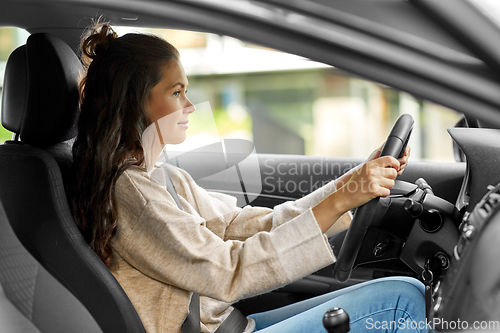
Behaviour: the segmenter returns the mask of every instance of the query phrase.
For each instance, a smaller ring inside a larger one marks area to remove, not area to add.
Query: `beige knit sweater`
[[[311,209],[335,189],[333,182],[298,200],[284,203],[272,209],[247,206],[243,208],[236,207],[236,198],[224,194],[208,192],[197,185],[187,172],[169,165],[169,170],[184,210],[179,209],[171,196],[166,190],[163,172],[154,171],[151,177],[145,172],[137,168],[131,168],[123,173],[117,181],[115,190],[119,216],[116,236],[112,240],[115,264],[114,275],[132,301],[148,333],[170,332],[178,333],[187,314],[192,291],[200,294],[202,332],[214,332],[233,309],[230,304],[239,300],[273,290],[309,274],[336,261],[329,246],[317,223]],[[350,218],[337,220],[332,232],[340,231],[348,227]]]

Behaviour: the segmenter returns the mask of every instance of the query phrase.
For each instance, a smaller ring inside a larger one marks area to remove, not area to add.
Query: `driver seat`
[[[67,199],[65,185],[68,181],[72,163],[71,146],[76,133],[76,122],[78,115],[78,82],[82,67],[79,60],[70,47],[58,38],[44,33],[30,35],[26,44],[15,50],[8,59],[5,73],[2,106],[2,126],[15,133],[15,139],[0,146],[0,197],[8,219],[16,235],[24,246],[46,270],[79,299],[89,311],[104,332],[145,333],[144,328],[130,300],[109,270],[87,244],[73,220]]]

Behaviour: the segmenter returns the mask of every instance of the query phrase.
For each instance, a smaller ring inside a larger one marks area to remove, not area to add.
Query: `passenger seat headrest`
[[[79,110],[78,84],[83,68],[77,56],[67,44],[58,38],[45,33],[36,33],[29,37],[26,44],[16,49],[10,56],[6,65],[3,89],[2,108],[2,125],[7,129],[20,135],[22,142],[42,148],[76,137],[76,126]]]

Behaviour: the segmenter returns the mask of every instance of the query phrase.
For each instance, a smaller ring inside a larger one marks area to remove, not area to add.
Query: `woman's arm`
[[[126,171],[117,183],[117,199],[119,207],[120,222],[113,243],[113,250],[131,265],[146,275],[182,289],[195,291],[207,296],[229,302],[276,288],[315,271],[333,262],[335,258],[323,234],[343,213],[378,193],[349,192],[349,184],[367,183],[372,177],[379,185],[388,177],[395,178],[395,170],[384,166],[400,167],[394,158],[384,157],[365,163],[357,172],[353,172],[346,184],[337,191],[333,182],[325,186],[321,192],[312,195],[311,199],[324,199],[313,208],[302,209],[312,200],[299,200],[289,209],[261,211],[259,220],[264,221],[271,230],[256,233],[243,241],[224,240],[206,227],[207,221],[197,214],[179,210],[170,196],[162,187],[152,183],[146,175],[137,172],[132,179]],[[193,201],[201,199],[192,193],[182,193],[187,196],[193,194]],[[381,190],[386,189],[391,185],[386,184]],[[242,214],[236,212],[237,218]]]
[[[386,196],[390,194],[390,189],[394,185],[394,181],[396,177],[402,174],[407,164],[411,149],[407,146],[403,157],[397,160],[389,156],[379,157],[381,151],[383,147],[383,145],[370,155],[366,161],[360,165],[350,170],[334,181],[337,190],[313,208],[313,212],[322,231],[325,232],[346,212],[361,205],[378,196]]]
[[[233,302],[243,297],[249,297],[281,286],[311,273],[334,262],[335,258],[317,223],[311,210],[309,209],[269,232],[259,232],[243,241],[222,239],[205,226],[206,221],[198,215],[179,209],[168,193],[161,187],[150,182],[147,176],[138,172],[126,171],[117,182],[117,199],[119,211],[119,224],[112,245],[114,251],[134,268],[154,279],[182,289],[192,291],[227,302]]]
[[[316,206],[331,194],[344,185],[364,164],[377,158],[383,146],[381,146],[370,155],[364,163],[349,171],[333,182],[329,183],[301,198],[294,201],[289,201],[279,205],[275,206],[273,210],[267,208],[246,206],[242,209],[237,207],[234,198],[220,193],[208,192],[197,185],[186,171],[171,166],[170,171],[180,195],[191,204],[196,206],[195,202],[200,203],[207,203],[207,207],[217,207],[217,216],[224,216],[224,219],[213,219],[213,210],[205,211],[202,206],[198,206],[198,211],[207,221],[207,227],[224,239],[244,240],[260,231],[269,231],[276,228],[309,209]],[[332,227],[328,232],[333,233],[346,229],[349,225],[349,218],[346,216],[338,220],[342,225]],[[407,163],[410,151],[408,146],[404,157],[399,160],[400,164],[399,173],[400,175]],[[328,202],[322,205],[329,207]],[[328,201],[334,200],[330,198]]]

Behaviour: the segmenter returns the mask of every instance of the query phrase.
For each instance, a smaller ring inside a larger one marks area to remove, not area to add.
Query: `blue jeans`
[[[320,296],[274,310],[250,315],[256,322],[256,332],[263,333],[320,333],[328,332],[323,328],[322,319],[325,312],[334,307],[343,308],[348,314],[350,318],[350,332],[399,332],[417,332],[421,333],[429,331],[425,325],[425,296],[424,286],[420,281],[407,277],[388,277],[369,281],[348,287]]]

